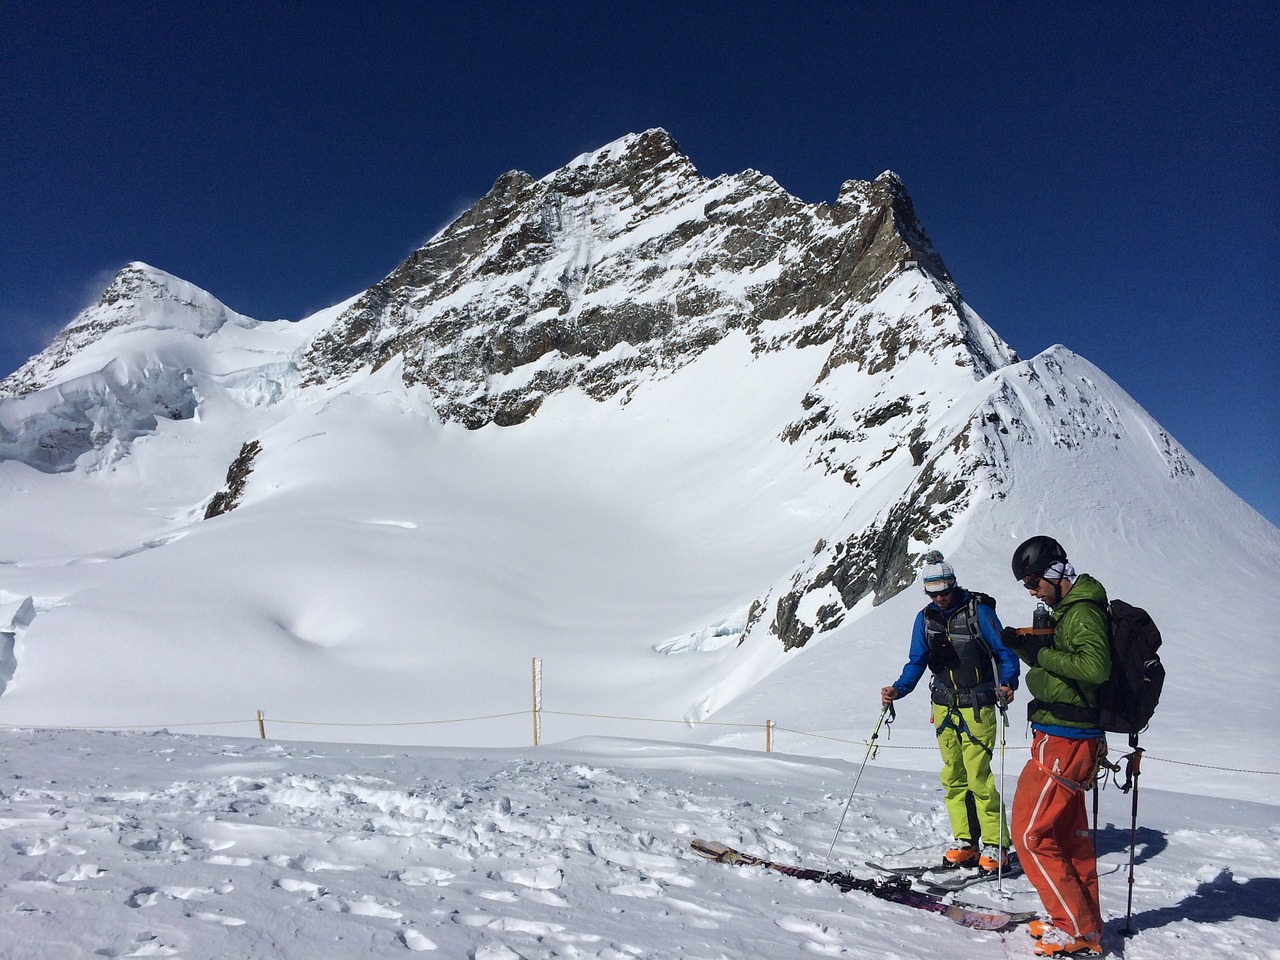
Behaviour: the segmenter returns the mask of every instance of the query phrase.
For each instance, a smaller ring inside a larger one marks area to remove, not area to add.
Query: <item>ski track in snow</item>
[[[854,766],[755,753],[629,741],[583,740],[570,747],[490,751],[280,743],[150,734],[9,731],[0,770],[0,956],[17,959],[78,957],[283,958],[396,957],[412,952],[478,960],[517,958],[774,958],[790,956],[981,958],[1031,955],[1030,940],[1019,930],[1001,934],[963,929],[933,915],[755,869],[725,867],[691,855],[688,840],[700,835],[781,860],[822,865]],[[1143,791],[1134,896],[1135,938],[1122,939],[1128,858],[1128,797],[1105,796],[1100,842],[1103,895],[1111,954],[1129,958],[1280,957],[1280,821],[1276,807]],[[926,858],[948,835],[934,775],[872,768],[865,774],[830,865],[868,876],[863,858]],[[1026,880],[966,889],[961,898],[1008,910],[1037,905]]]

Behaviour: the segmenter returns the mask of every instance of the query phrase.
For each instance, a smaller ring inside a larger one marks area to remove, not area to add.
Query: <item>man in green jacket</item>
[[[1085,793],[1092,785],[1105,742],[1098,721],[1098,691],[1111,672],[1106,588],[1089,574],[1077,574],[1060,543],[1040,535],[1024,542],[1013,554],[1013,574],[1034,597],[1051,607],[1052,636],[1030,635],[1005,627],[1003,642],[1031,667],[1024,681],[1032,700],[1027,709],[1033,732],[1031,758],[1019,778],[1012,813],[1012,839],[1025,872],[1037,890],[1051,922],[1033,921],[1028,930],[1037,941],[1034,952],[1039,956],[1100,955],[1102,930],[1096,860],[1090,838]]]

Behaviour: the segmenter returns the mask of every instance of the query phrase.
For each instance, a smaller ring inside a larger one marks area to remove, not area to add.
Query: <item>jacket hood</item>
[[[1105,586],[1088,574],[1081,574],[1077,578],[1072,588],[1053,610],[1052,615],[1055,621],[1061,617],[1067,607],[1074,603],[1089,601],[1105,606],[1108,602]]]

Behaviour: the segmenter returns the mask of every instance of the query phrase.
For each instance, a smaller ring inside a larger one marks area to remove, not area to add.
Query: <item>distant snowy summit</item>
[[[131,441],[153,432],[159,421],[193,419],[200,401],[197,371],[214,366],[207,361],[221,346],[205,342],[228,327],[250,334],[262,324],[235,312],[198,287],[144,263],[134,261],[122,269],[99,297],[56,336],[51,344],[0,383],[0,459],[18,459],[44,471],[70,470],[78,463],[87,468],[102,466],[127,455]]]
[[[753,171],[711,179],[701,177],[670,136],[660,128],[620,139],[536,181],[518,170],[501,176],[487,195],[362,296],[307,349],[304,362],[310,382],[322,382],[403,356],[406,380],[430,386],[442,417],[472,426],[519,423],[535,412],[547,395],[575,385],[597,398],[629,393],[638,383],[681,367],[733,330],[745,331],[759,352],[822,344],[830,350],[830,368],[850,362],[870,372],[884,372],[913,350],[968,368],[978,377],[1016,359],[1011,350],[965,307],[896,175],[886,173],[872,182],[848,181],[833,206],[805,203],[787,194],[773,179]],[[927,308],[902,318],[895,302],[889,328],[878,302],[910,263],[916,270],[910,280],[927,300]]]
[[[58,371],[112,331],[166,330],[206,338],[228,323],[251,328],[258,322],[234,312],[208,293],[188,282],[141,262],[134,262],[125,266],[102,293],[97,302],[84,310],[56,336],[50,346],[0,382],[0,396],[20,396],[67,378]]]
[[[0,456],[47,471],[88,470],[118,461],[163,420],[179,421],[199,445],[202,410],[273,406],[316,390],[337,391],[379,370],[428,395],[438,419],[470,427],[515,427],[535,417],[549,398],[575,390],[617,410],[642,387],[679,374],[729,341],[745,343],[754,364],[800,357],[807,372],[786,400],[771,441],[849,486],[849,508],[787,579],[761,589],[746,620],[746,635],[766,629],[790,649],[836,627],[866,598],[880,604],[912,584],[923,551],[949,534],[975,503],[1007,496],[1060,450],[1085,460],[1090,483],[1104,499],[1129,488],[1193,482],[1197,472],[1183,450],[1100,371],[1061,346],[1025,363],[963,300],[895,173],[843,184],[833,204],[801,202],[759,171],[704,178],[664,130],[625,136],[537,180],[517,170],[500,176],[486,195],[374,286],[346,303],[296,324],[262,323],[237,314],[204,291],[145,264],[133,263],[44,350],[0,384]],[[223,483],[223,472],[246,437],[238,437],[206,484],[211,494]],[[733,367],[709,365],[701,377],[735,377]]]

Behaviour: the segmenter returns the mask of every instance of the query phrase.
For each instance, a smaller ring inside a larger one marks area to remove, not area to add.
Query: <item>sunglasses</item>
[[[1032,591],[1038,587],[1042,579],[1040,576],[1032,576],[1024,579],[1022,583],[1027,590]]]
[[[933,591],[925,590],[926,595],[932,598],[940,598],[949,595],[955,591],[956,587],[949,587],[941,590]]]

